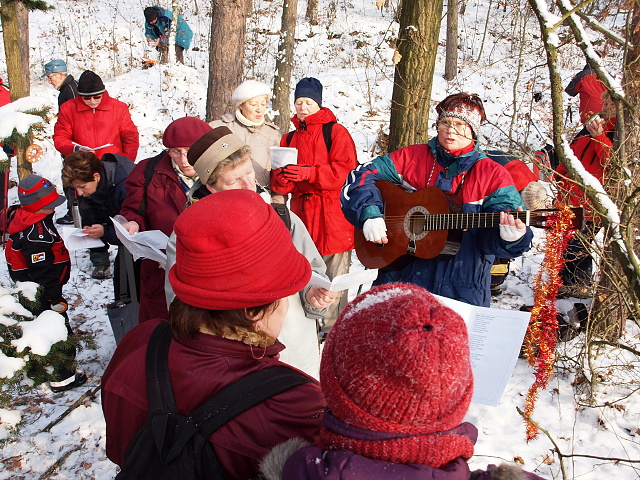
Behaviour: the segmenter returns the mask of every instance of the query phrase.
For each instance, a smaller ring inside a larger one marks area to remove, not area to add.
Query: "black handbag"
[[[107,306],[107,312],[117,345],[127,332],[135,328],[139,323],[139,302],[137,296],[133,260],[131,253],[124,247],[119,246],[119,264],[120,290],[118,299]]]

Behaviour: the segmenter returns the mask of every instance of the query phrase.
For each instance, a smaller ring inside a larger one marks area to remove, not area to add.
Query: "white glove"
[[[363,233],[367,241],[376,242],[380,242],[382,238],[386,236],[387,228],[384,220],[381,216],[380,217],[367,219],[363,225]]]
[[[511,243],[517,241],[524,236],[526,232],[526,228],[518,229],[517,225],[506,225],[500,224],[500,237],[507,242]]]

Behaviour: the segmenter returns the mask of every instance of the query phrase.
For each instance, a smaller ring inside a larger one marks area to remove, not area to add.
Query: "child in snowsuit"
[[[10,276],[15,281],[39,283],[43,289],[40,299],[40,306],[31,312],[36,316],[45,311],[50,309],[64,316],[68,334],[73,335],[66,312],[67,303],[62,294],[62,287],[69,281],[70,269],[70,260],[69,253],[53,222],[54,209],[65,202],[66,198],[58,194],[54,185],[47,179],[31,174],[18,184],[18,194],[21,206],[16,212],[8,230],[9,238],[5,250],[5,254]],[[67,358],[59,365],[55,366],[50,384],[51,389],[55,392],[63,391],[82,385],[86,380],[86,374],[76,371],[76,347],[67,347],[57,344],[52,347],[52,352]]]

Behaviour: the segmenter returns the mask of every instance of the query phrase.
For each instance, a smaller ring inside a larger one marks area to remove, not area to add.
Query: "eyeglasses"
[[[82,99],[88,101],[92,99],[94,100],[98,100],[102,98],[103,95],[101,94],[99,95],[94,95],[90,96],[80,95]]]
[[[436,123],[437,129],[441,131],[445,131],[451,128],[458,132],[464,132],[467,127],[467,123],[463,121],[451,121],[441,120]]]
[[[171,148],[168,153],[173,158],[178,158],[183,157],[181,156],[187,157],[188,151],[188,149],[184,151],[175,150],[171,150]]]

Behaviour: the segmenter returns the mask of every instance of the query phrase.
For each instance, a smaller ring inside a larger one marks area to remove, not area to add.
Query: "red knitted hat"
[[[194,117],[184,117],[174,121],[168,125],[163,134],[163,145],[168,148],[189,147],[203,135],[213,129],[210,125],[198,118]]]
[[[227,190],[212,194],[193,204],[179,216],[174,226],[176,237],[176,263],[169,272],[169,280],[177,297],[188,305],[211,310],[226,310],[248,308],[267,304],[300,291],[307,285],[311,275],[311,269],[308,261],[293,245],[290,232],[273,208],[256,193],[248,190]]]
[[[473,378],[469,355],[467,328],[458,314],[439,303],[435,297],[420,287],[406,284],[388,284],[374,288],[358,297],[345,308],[329,334],[322,356],[320,375],[323,394],[328,408],[335,417],[345,423],[365,430],[393,434],[383,440],[365,440],[353,438],[322,428],[319,444],[326,449],[347,449],[370,458],[397,463],[429,465],[438,468],[460,456],[471,458],[474,444],[467,438],[447,431],[460,425],[469,407],[473,390]]]

